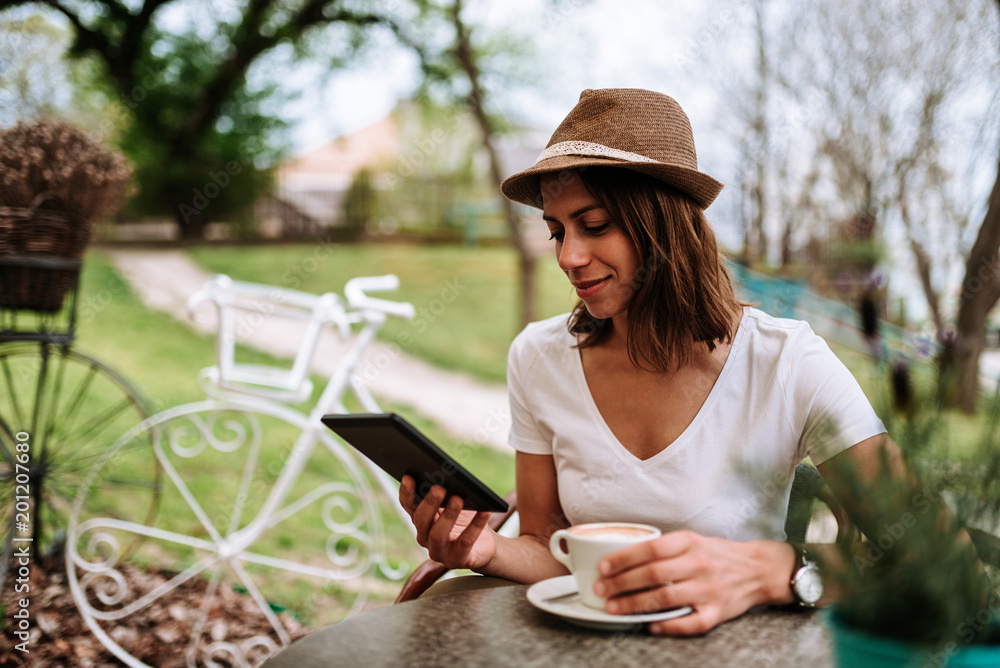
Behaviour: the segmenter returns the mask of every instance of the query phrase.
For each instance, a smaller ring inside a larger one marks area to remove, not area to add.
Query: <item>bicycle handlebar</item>
[[[335,325],[344,338],[349,337],[351,321],[346,312],[341,298],[333,292],[319,295],[269,285],[237,281],[226,275],[219,274],[214,276],[203,284],[202,288],[190,297],[187,304],[189,317],[197,322],[204,320],[195,313],[197,306],[206,301],[211,301],[219,308],[230,306],[249,311],[257,311],[290,318],[318,321]]]
[[[196,307],[204,301],[213,301],[217,306],[230,305],[245,308],[249,310],[259,310],[261,301],[268,304],[269,312],[295,318],[319,320],[335,324],[344,337],[348,336],[351,318],[345,309],[340,297],[334,293],[318,295],[280,287],[234,280],[228,276],[220,274],[213,277],[188,299],[187,308],[192,319],[199,320],[195,314]],[[412,304],[369,297],[366,292],[395,291],[399,286],[399,278],[392,274],[380,276],[360,277],[349,280],[345,286],[344,293],[350,309],[358,312],[373,311],[410,320],[416,315]]]
[[[415,314],[415,308],[410,303],[385,300],[368,296],[365,292],[379,292],[396,290],[399,286],[399,278],[391,273],[383,276],[360,277],[349,280],[345,285],[344,294],[350,307],[360,311],[373,310],[408,320],[413,318]]]

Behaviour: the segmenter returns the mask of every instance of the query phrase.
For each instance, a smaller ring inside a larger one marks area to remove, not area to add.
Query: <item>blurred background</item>
[[[525,237],[539,236],[527,210],[506,211],[493,181],[532,163],[554,127],[585,88],[622,86],[656,89],[676,97],[692,119],[702,168],[727,184],[709,213],[730,253],[749,267],[809,277],[842,294],[851,280],[840,268],[865,269],[886,293],[886,315],[902,323],[923,326],[937,339],[955,321],[967,255],[984,220],[998,154],[998,8],[996,2],[891,2],[875,8],[860,2],[793,3],[776,0],[694,3],[637,1],[622,5],[599,0],[517,0],[510,2],[188,2],[5,3],[0,25],[0,127],[43,115],[63,115],[125,152],[136,168],[135,192],[118,219],[99,226],[99,240],[164,239],[426,238],[476,244],[511,237],[514,214]]]
[[[885,316],[939,338],[955,323],[968,255],[986,214],[998,154],[998,8],[995,1],[892,2],[876,7],[860,2],[793,3],[774,0],[699,3],[583,0],[517,0],[510,2],[217,2],[108,2],[5,3],[0,23],[0,127],[43,115],[63,115],[123,151],[136,167],[135,192],[121,215],[96,230],[100,240],[380,238],[413,238],[476,244],[540,234],[526,210],[506,211],[493,181],[532,163],[552,130],[584,88],[621,86],[653,88],[676,97],[692,119],[702,168],[727,184],[709,213],[728,250],[745,265],[821,282],[823,289],[844,294],[861,270],[885,292]]]

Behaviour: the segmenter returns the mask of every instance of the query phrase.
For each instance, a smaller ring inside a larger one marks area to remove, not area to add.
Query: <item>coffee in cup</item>
[[[639,542],[655,539],[661,535],[661,530],[649,525],[617,522],[607,522],[576,525],[553,533],[550,539],[550,550],[554,557],[571,571],[577,583],[582,602],[587,606],[601,610],[605,610],[605,599],[597,596],[592,589],[599,576],[598,563],[605,556]]]

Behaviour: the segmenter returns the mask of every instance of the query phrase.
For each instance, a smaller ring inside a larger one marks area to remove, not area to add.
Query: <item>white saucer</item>
[[[527,591],[527,599],[532,605],[546,612],[559,616],[576,625],[603,630],[620,630],[631,629],[649,622],[660,621],[685,615],[694,611],[689,606],[651,613],[624,615],[615,615],[586,606],[579,597],[568,599],[558,599],[578,591],[573,575],[566,575],[545,580],[532,585]]]

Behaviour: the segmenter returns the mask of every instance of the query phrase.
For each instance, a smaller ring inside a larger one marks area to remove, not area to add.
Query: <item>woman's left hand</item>
[[[599,566],[602,576],[595,585],[597,596],[608,597],[607,610],[613,614],[639,614],[687,605],[695,609],[692,614],[648,625],[651,633],[669,635],[698,635],[742,614],[755,605],[792,603],[793,599],[789,583],[796,561],[794,549],[788,544],[776,541],[739,542],[705,536],[689,531],[676,531],[622,550],[602,559]]]

